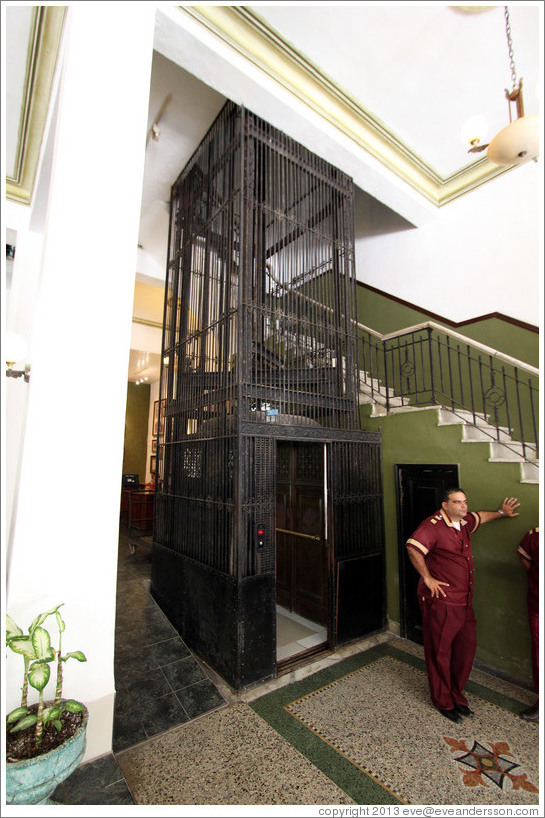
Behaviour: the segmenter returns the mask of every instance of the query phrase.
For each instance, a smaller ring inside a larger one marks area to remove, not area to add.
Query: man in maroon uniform
[[[474,578],[471,535],[482,524],[504,517],[519,516],[515,510],[520,504],[516,498],[505,498],[498,511],[469,512],[465,494],[461,488],[449,488],[444,493],[440,510],[423,521],[406,543],[410,560],[420,575],[417,591],[422,616],[424,651],[432,702],[443,715],[452,721],[459,722],[462,715],[472,715],[463,691],[472,668],[476,647],[476,622],[472,606]]]
[[[538,696],[537,700],[533,706],[522,711],[520,715],[524,720],[539,723],[539,596],[539,527],[529,530],[517,548],[521,562],[527,571],[528,584],[527,595],[528,618],[531,637],[532,663],[532,672],[534,689]]]

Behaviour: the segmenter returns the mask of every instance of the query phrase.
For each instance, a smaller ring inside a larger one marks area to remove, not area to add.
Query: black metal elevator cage
[[[328,447],[333,525],[338,541],[338,559],[379,555],[382,568],[382,495],[380,473],[380,441],[377,435],[360,431],[359,419],[353,224],[354,187],[350,178],[241,106],[227,102],[172,188],[168,265],[165,298],[157,453],[152,591],[188,642],[236,688],[274,673],[274,657],[275,485],[276,440],[283,437],[323,441]],[[347,493],[341,463],[352,475]],[[352,444],[360,447],[354,459],[346,448]],[[349,462],[362,465],[356,475]]]

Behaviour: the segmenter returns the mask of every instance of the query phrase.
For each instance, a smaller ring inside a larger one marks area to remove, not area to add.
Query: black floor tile
[[[176,695],[190,719],[195,718],[226,703],[225,701],[213,684],[208,680],[203,680],[177,691]]]
[[[131,564],[131,570],[135,575],[140,573],[144,576],[149,579],[151,568],[151,552],[146,555],[142,554],[139,558],[134,555],[130,554]]]
[[[131,640],[125,640],[119,636],[116,640],[114,663],[114,671],[117,685],[120,681],[126,684],[137,675],[143,675],[153,670],[158,666],[152,650],[155,646],[145,647],[140,646],[134,647],[135,642]]]
[[[148,647],[149,652],[156,662],[158,666],[162,666],[167,665],[186,657],[190,656],[190,652],[180,637],[176,637],[158,642]]]
[[[205,674],[195,659],[191,655],[179,661],[164,666],[162,670],[164,674],[171,686],[172,690],[176,691],[206,678]]]
[[[138,629],[157,622],[168,622],[164,614],[158,606],[146,606],[138,608],[132,608],[119,611],[116,617],[116,630]]]
[[[135,632],[139,639],[142,646],[147,647],[155,643],[163,641],[177,636],[177,632],[166,618],[162,621],[155,621],[144,625]]]
[[[134,805],[135,803],[124,779],[122,781],[106,786],[106,787],[91,794],[91,800],[82,800],[76,803],[85,804],[108,805]]]
[[[188,716],[173,692],[160,698],[151,700],[143,710],[140,715],[141,720],[148,737],[156,735],[172,728],[187,721]]]
[[[134,803],[118,765],[112,753],[108,755],[84,764],[79,767],[62,783],[56,789],[52,799],[55,803],[62,804],[130,804]]]
[[[144,705],[152,699],[156,699],[171,692],[171,688],[161,669],[157,669],[127,683],[126,690],[117,694],[126,698],[135,707],[141,710]]]
[[[134,629],[125,631],[116,631],[115,636],[115,656],[114,663],[117,664],[118,657],[123,659],[121,660],[129,659],[133,656],[140,655],[147,653],[146,645],[140,631]],[[155,642],[160,640],[151,640]]]
[[[121,708],[116,708],[114,713],[113,736],[112,743],[114,752],[116,753],[133,746],[147,738],[147,734],[138,716],[133,708],[128,708],[128,712]]]
[[[136,578],[132,578],[118,583],[116,599],[122,606],[126,605],[129,607],[138,607],[151,603],[155,604],[149,594],[149,590],[144,584],[142,579]]]

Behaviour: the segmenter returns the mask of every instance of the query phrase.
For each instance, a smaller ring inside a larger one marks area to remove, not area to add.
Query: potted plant
[[[88,710],[81,702],[63,698],[63,664],[71,658],[84,663],[87,657],[80,651],[62,654],[62,636],[65,626],[58,606],[34,618],[26,635],[10,616],[6,616],[6,645],[15,653],[23,657],[24,664],[21,705],[7,715],[6,744],[6,804],[47,804],[56,787],[72,773],[84,756]],[[43,626],[47,619],[55,616],[58,632],[58,649],[52,647],[50,634]],[[56,683],[54,700],[45,701],[44,691],[50,679],[52,662],[56,669]],[[29,686],[38,692],[38,703],[28,704]]]

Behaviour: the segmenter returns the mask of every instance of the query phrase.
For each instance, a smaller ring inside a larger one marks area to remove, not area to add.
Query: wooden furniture
[[[120,520],[126,525],[131,553],[135,553],[136,545],[142,545],[146,547],[151,547],[151,534],[153,530],[154,504],[155,491],[141,488],[133,489],[122,489]]]

